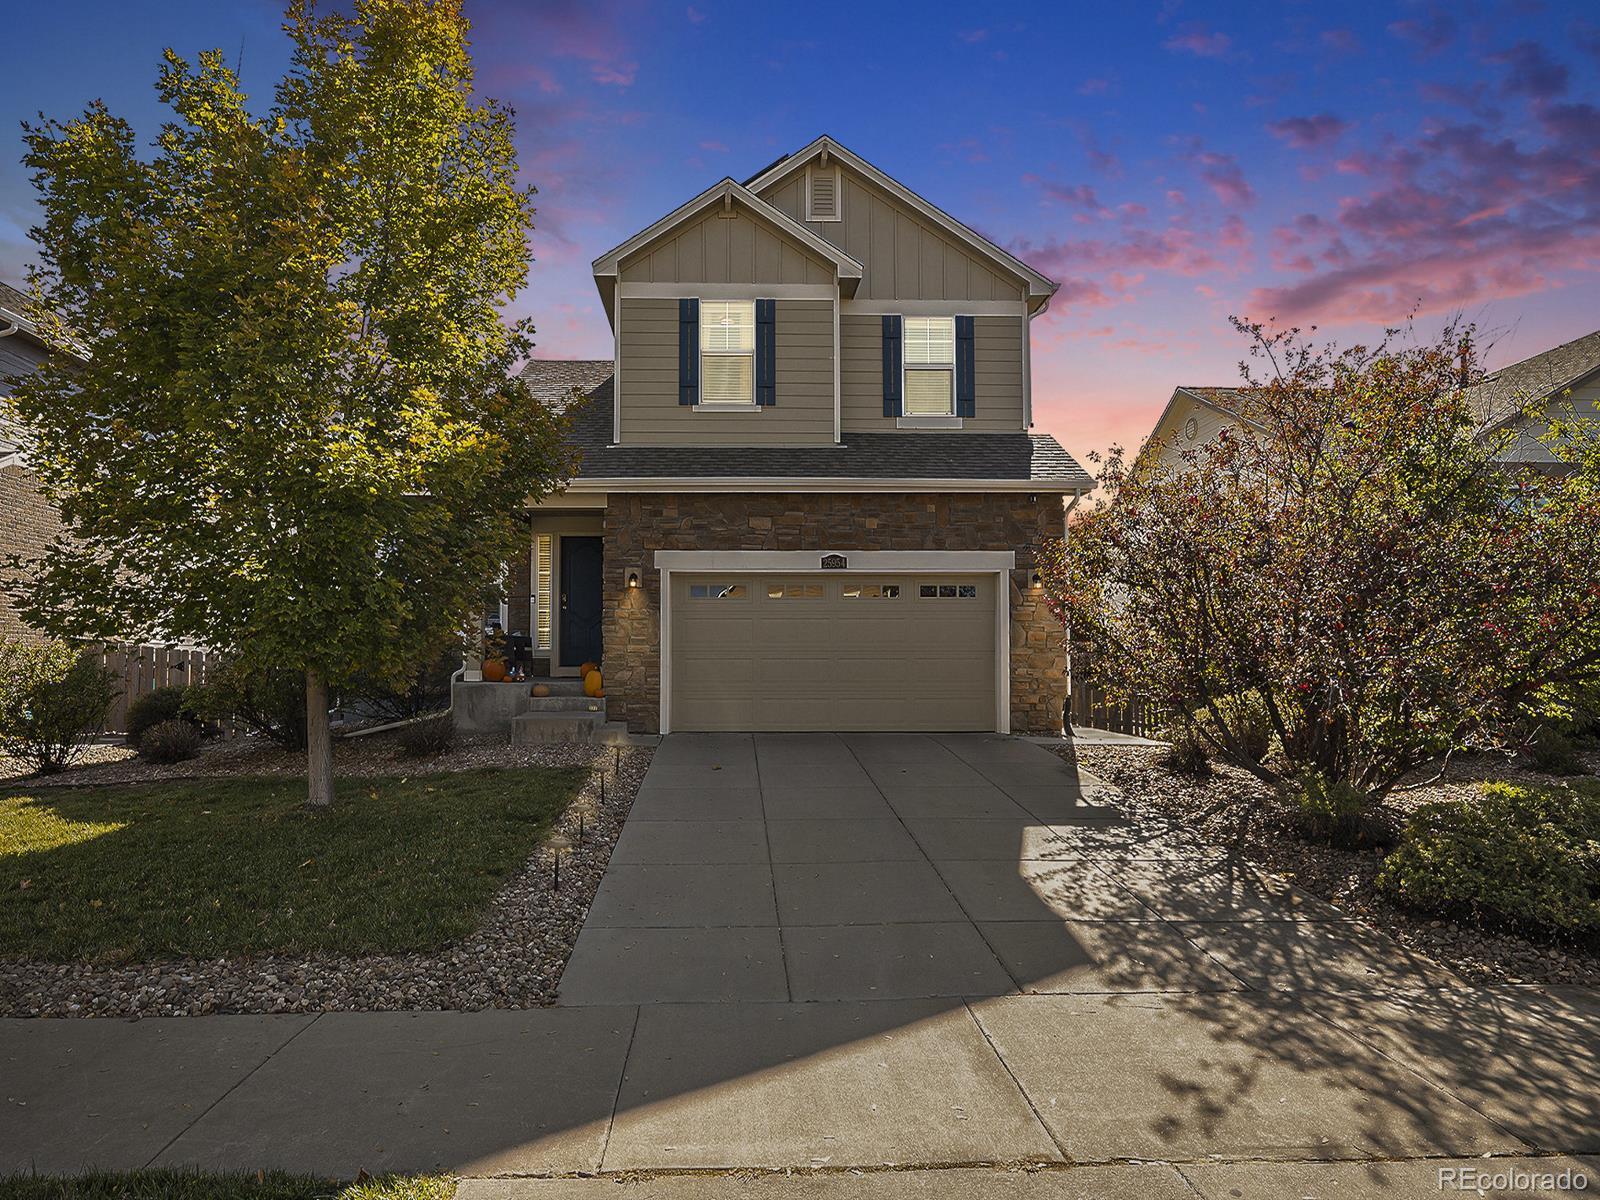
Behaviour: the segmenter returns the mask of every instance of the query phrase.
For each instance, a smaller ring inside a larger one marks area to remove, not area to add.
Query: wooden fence
[[[127,715],[129,704],[138,696],[166,686],[185,686],[204,683],[223,659],[215,652],[172,645],[117,643],[101,647],[99,653],[102,666],[111,672],[119,693],[108,716],[105,729],[106,733],[126,733]]]
[[[1149,738],[1163,738],[1170,713],[1162,706],[1136,699],[1129,703],[1120,704],[1109,701],[1104,691],[1094,684],[1089,653],[1083,646],[1073,646],[1071,654],[1071,691],[1066,719],[1071,727],[1091,728]]]

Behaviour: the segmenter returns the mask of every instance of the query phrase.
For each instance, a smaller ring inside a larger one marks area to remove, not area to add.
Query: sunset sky
[[[1243,348],[1226,323],[1230,313],[1318,327],[1334,338],[1354,340],[1417,309],[1425,330],[1458,311],[1495,334],[1491,362],[1511,361],[1600,326],[1600,4],[1577,0],[1509,3],[1060,3],[1036,5],[666,3],[521,3],[469,0],[481,90],[516,107],[523,173],[539,190],[534,272],[517,306],[537,319],[541,357],[609,357],[609,331],[589,274],[589,260],[727,174],[741,180],[824,131],[1061,283],[1049,313],[1033,323],[1036,422],[1078,454],[1146,434],[1175,384],[1231,383]],[[17,123],[39,111],[66,117],[97,96],[152,136],[161,117],[151,86],[164,45],[187,55],[215,46],[241,56],[244,84],[263,105],[287,58],[274,4],[124,3],[27,5],[7,17],[14,46],[0,81],[7,127],[0,163],[0,277],[17,282],[32,253],[25,232],[35,217]]]

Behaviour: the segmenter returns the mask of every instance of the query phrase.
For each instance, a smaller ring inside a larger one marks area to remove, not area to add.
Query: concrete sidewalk
[[[0,1022],[0,1171],[160,1165],[286,1169],[347,1178],[362,1170],[544,1177],[463,1189],[471,1197],[923,1196],[1238,1196],[1431,1194],[1442,1158],[1552,1170],[1557,1156],[1600,1153],[1600,999],[1587,989],[1473,988],[1313,900],[1166,829],[1131,826],[1100,802],[1097,786],[1045,751],[1010,739],[774,739],[669,737],[654,762],[562,985],[562,1007],[528,1011]],[[790,1180],[717,1177],[722,1171],[801,1171]]]

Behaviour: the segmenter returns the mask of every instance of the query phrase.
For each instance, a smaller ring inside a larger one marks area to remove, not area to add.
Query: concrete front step
[[[580,695],[553,695],[546,697],[529,697],[522,703],[525,712],[605,712],[606,702],[604,698],[594,698]]]
[[[531,687],[542,684],[549,688],[552,697],[561,696],[583,695],[583,681],[576,677],[542,677],[525,680],[525,690],[531,692]]]
[[[547,711],[522,713],[513,720],[511,734],[512,744],[533,744],[575,741],[608,744],[630,744],[626,723],[620,722],[607,722],[604,712]]]

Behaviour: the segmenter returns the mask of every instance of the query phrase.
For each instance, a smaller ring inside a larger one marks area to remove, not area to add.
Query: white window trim
[[[842,177],[839,166],[837,162],[825,168],[814,163],[807,166],[805,174],[805,209],[807,221],[817,223],[841,222],[843,217]],[[832,174],[834,179],[835,191],[835,210],[833,216],[817,216],[812,213],[812,181],[814,174]]]
[[[956,314],[917,314],[915,319],[948,319],[951,323],[952,336],[951,340],[952,356],[947,369],[944,364],[910,364],[906,352],[906,314],[901,314],[901,366],[902,374],[900,394],[901,416],[896,420],[934,420],[942,423],[957,419],[956,374],[956,359],[958,355],[955,326]],[[909,369],[936,370],[948,369],[950,376],[950,411],[945,413],[910,414],[905,411],[908,398],[906,376]]]
[[[961,429],[965,419],[959,416],[919,415],[917,416],[903,416],[896,419],[897,428],[906,429]]]
[[[995,601],[995,733],[1010,733],[1010,579],[1016,563],[1014,551],[873,551],[822,549],[795,551],[655,551],[654,564],[660,576],[659,593],[659,733],[671,733],[672,657],[672,573],[677,572],[741,574],[769,573],[833,575],[840,572],[821,570],[820,559],[831,554],[845,555],[848,563],[843,574],[992,574],[997,590]]]
[[[750,311],[751,347],[750,351],[708,351],[705,346],[705,311],[707,300],[698,297],[699,303],[696,334],[699,344],[697,351],[699,358],[699,399],[691,408],[696,411],[750,411],[760,407],[756,402],[757,381],[756,344],[756,300],[740,298],[711,301],[720,304],[748,304]],[[718,358],[748,358],[750,362],[751,395],[749,401],[709,401],[704,398],[705,378],[705,361],[708,356]]]

